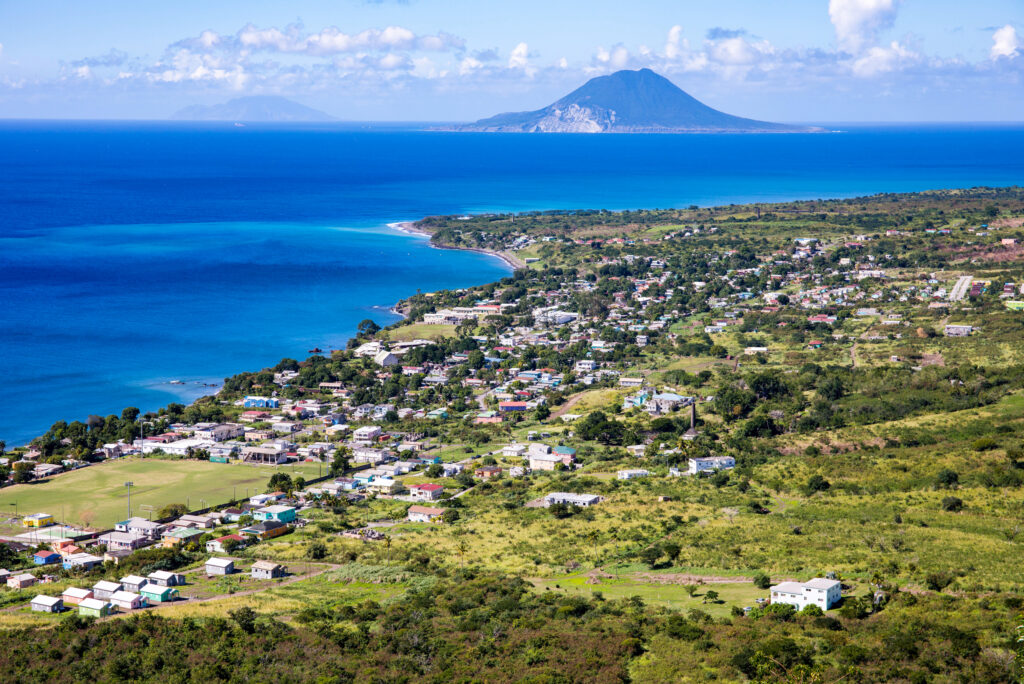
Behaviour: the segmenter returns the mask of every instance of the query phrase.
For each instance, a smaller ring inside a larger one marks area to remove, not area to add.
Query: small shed
[[[146,599],[137,593],[125,591],[117,591],[112,594],[110,598],[110,603],[119,609],[126,610],[133,610],[142,608],[147,605]]]
[[[170,587],[161,586],[154,584],[146,584],[139,594],[149,602],[158,603],[170,602],[177,598],[179,593],[177,589]]]
[[[69,587],[63,591],[62,598],[65,604],[76,604],[80,605],[84,601],[94,598],[92,590],[75,587]]]
[[[32,585],[36,582],[36,578],[32,574],[26,573],[9,576],[6,581],[9,588],[20,589],[28,587]]]
[[[108,602],[93,598],[87,598],[80,602],[78,606],[80,616],[87,617],[101,618],[110,615],[113,606]]]
[[[58,613],[63,610],[63,600],[59,597],[55,597],[43,595],[37,595],[31,602],[31,610],[39,612]]]
[[[253,579],[273,579],[285,576],[286,569],[280,564],[269,561],[260,560],[255,562],[252,566],[251,571],[251,575]]]
[[[109,600],[112,595],[117,592],[122,590],[122,583],[103,580],[96,583],[93,587],[93,597],[102,600]]]
[[[142,587],[149,583],[148,579],[143,577],[132,575],[121,578],[120,582],[124,591],[138,593]]]
[[[232,559],[214,557],[207,560],[205,564],[205,570],[207,575],[227,575],[235,573],[234,562]]]
[[[185,581],[184,575],[167,571],[159,570],[151,573],[147,576],[149,583],[164,587],[170,587],[184,585]]]

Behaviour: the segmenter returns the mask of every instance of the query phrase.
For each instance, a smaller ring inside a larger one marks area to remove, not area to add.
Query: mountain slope
[[[310,122],[331,121],[335,118],[327,114],[282,97],[274,96],[251,96],[233,99],[225,103],[209,106],[195,105],[184,108],[175,113],[172,118],[176,120],[207,121],[284,122]]]
[[[648,69],[636,71],[625,70],[592,79],[573,92],[545,108],[529,112],[506,113],[458,127],[457,130],[492,132],[733,132],[807,132],[821,129],[759,121],[733,116],[711,108],[692,97],[665,78]]]

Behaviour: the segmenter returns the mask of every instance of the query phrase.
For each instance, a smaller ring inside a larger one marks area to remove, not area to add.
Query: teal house
[[[146,584],[139,591],[140,595],[150,603],[162,603],[172,601],[177,598],[179,594],[178,590],[172,587],[165,587],[153,584]]]
[[[259,521],[276,521],[286,523],[290,523],[295,521],[297,516],[296,510],[294,507],[282,505],[273,505],[258,509],[253,512],[253,519]]]

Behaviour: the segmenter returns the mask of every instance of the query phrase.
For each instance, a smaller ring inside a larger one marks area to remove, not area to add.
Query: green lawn
[[[192,509],[226,503],[235,495],[239,497],[263,492],[271,475],[278,471],[308,478],[317,477],[318,469],[315,464],[299,464],[283,467],[218,464],[201,461],[142,459],[124,459],[92,466],[60,475],[39,483],[13,486],[0,490],[0,506],[4,515],[14,511],[14,503],[19,514],[42,512],[49,513],[71,525],[107,528],[128,515],[128,502],[124,482],[131,481],[131,514],[146,516],[143,505],[153,506],[155,512],[169,503],[186,503]]]
[[[387,337],[392,341],[408,341],[419,339],[435,340],[454,336],[456,326],[452,325],[441,325],[418,323],[399,327],[387,330]]]

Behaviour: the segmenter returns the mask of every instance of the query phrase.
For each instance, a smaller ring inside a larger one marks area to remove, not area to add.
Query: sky
[[[767,120],[809,122],[1024,121],[1024,0],[632,0],[175,0],[0,0],[0,118],[161,119],[190,104],[215,104],[246,95],[281,95],[349,121],[468,121],[497,113],[542,108],[596,75],[649,66],[707,104],[733,114]]]

